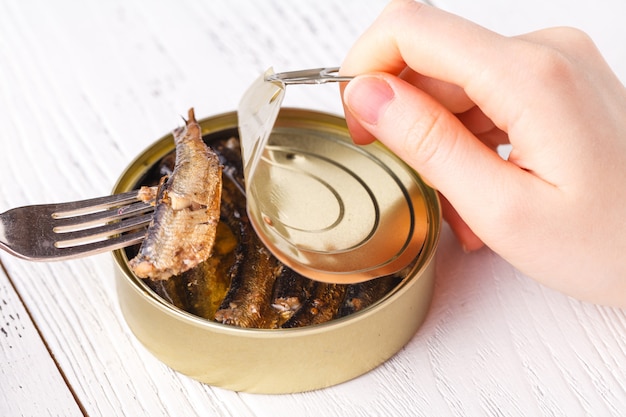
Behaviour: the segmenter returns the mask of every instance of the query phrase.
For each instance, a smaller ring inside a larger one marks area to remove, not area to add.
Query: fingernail
[[[394,92],[389,84],[384,80],[378,77],[372,76],[362,76],[356,78],[349,83],[344,92],[344,101],[347,106],[353,115],[366,123],[374,125],[378,123],[380,116],[394,97]]]

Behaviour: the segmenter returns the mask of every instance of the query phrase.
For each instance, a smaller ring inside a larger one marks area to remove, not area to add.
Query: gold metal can
[[[287,329],[250,329],[221,324],[194,315],[174,306],[154,293],[143,281],[134,276],[128,266],[128,259],[124,250],[113,251],[117,291],[121,310],[130,329],[148,350],[172,369],[205,383],[233,390],[257,393],[294,393],[328,387],[354,378],[378,366],[399,351],[414,335],[426,317],[434,285],[434,256],[437,248],[441,224],[441,211],[436,192],[380,144],[375,144],[376,152],[386,155],[409,185],[414,228],[423,231],[421,249],[400,283],[378,302],[356,313],[318,325]],[[274,128],[277,137],[284,142],[286,132],[296,132],[300,129],[312,131],[335,140],[351,143],[344,118],[306,110],[285,108],[281,111]],[[173,135],[167,135],[156,142],[137,157],[122,174],[112,192],[118,193],[134,189],[150,169],[174,148]],[[237,135],[237,114],[232,112],[200,120],[203,135]],[[322,158],[332,158],[332,153],[325,152]],[[307,153],[316,152],[308,143]],[[359,152],[367,152],[367,148],[359,148]]]

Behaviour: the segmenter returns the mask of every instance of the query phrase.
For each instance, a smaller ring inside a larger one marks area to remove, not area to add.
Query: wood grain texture
[[[302,394],[271,396],[236,393],[198,383],[167,368],[144,349],[129,332],[117,305],[109,254],[64,263],[29,263],[0,254],[10,280],[0,272],[0,343],[0,415],[70,415],[109,416],[135,415],[166,416],[421,416],[624,415],[626,411],[626,317],[624,311],[581,303],[537,285],[488,250],[465,255],[446,227],[437,260],[437,286],[429,317],[416,336],[396,356],[366,375],[332,388]],[[340,64],[346,51],[386,4],[383,0],[308,1],[248,0],[207,2],[194,0],[142,2],[138,0],[84,1],[5,0],[0,7],[0,211],[19,205],[77,199],[106,194],[135,155],[180,124],[180,117],[192,105],[200,118],[234,110],[245,88],[268,66],[280,71]],[[554,4],[517,4],[519,19],[490,0],[462,4],[440,0],[441,5],[495,26],[516,21],[520,30],[547,22],[558,22]],[[285,105],[341,113],[341,107],[335,85],[290,87]],[[609,41],[601,43],[614,68],[626,68],[624,49]],[[605,25],[582,8],[577,20],[603,35]],[[619,13],[624,7],[608,0],[597,4],[601,17]],[[578,7],[559,0],[572,16]],[[505,16],[500,21],[489,13],[492,9]],[[606,30],[617,37],[616,27]]]
[[[0,268],[0,416],[45,415],[82,416],[81,411],[74,400],[71,392],[36,329],[19,297],[5,273]],[[32,391],[35,386],[47,387],[36,393]]]

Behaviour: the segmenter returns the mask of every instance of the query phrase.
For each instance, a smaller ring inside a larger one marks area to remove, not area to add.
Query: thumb
[[[473,231],[485,242],[498,237],[493,235],[491,216],[499,207],[502,196],[497,194],[505,190],[512,191],[510,186],[519,191],[519,169],[515,169],[480,141],[460,122],[458,118],[429,95],[393,75],[381,73],[356,77],[345,88],[343,98],[350,126],[359,125],[383,143],[443,194]]]

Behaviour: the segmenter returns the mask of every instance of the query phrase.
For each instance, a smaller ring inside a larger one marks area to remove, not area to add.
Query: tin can
[[[356,313],[318,325],[287,329],[246,329],[214,322],[181,310],[157,295],[129,269],[126,251],[113,251],[117,292],[122,313],[130,329],[141,343],[160,360],[173,369],[202,382],[232,390],[256,393],[292,393],[324,388],[355,378],[378,366],[399,351],[415,334],[427,315],[434,286],[434,262],[441,226],[441,210],[436,192],[425,184],[419,177],[380,144],[375,144],[377,152],[386,155],[399,176],[408,178],[412,204],[414,227],[424,232],[420,250],[400,283],[378,302]],[[282,108],[273,132],[284,141],[285,132],[312,132],[319,137],[328,137],[335,141],[351,143],[344,119],[328,114],[299,109]],[[174,149],[173,135],[166,135],[141,153],[121,175],[112,192],[119,193],[135,189],[151,168]],[[233,112],[204,119],[199,122],[204,136],[237,136],[237,114]],[[366,148],[359,147],[358,152],[368,152]],[[327,159],[333,155],[326,152],[323,157]],[[308,147],[307,152],[315,152],[315,148]]]

